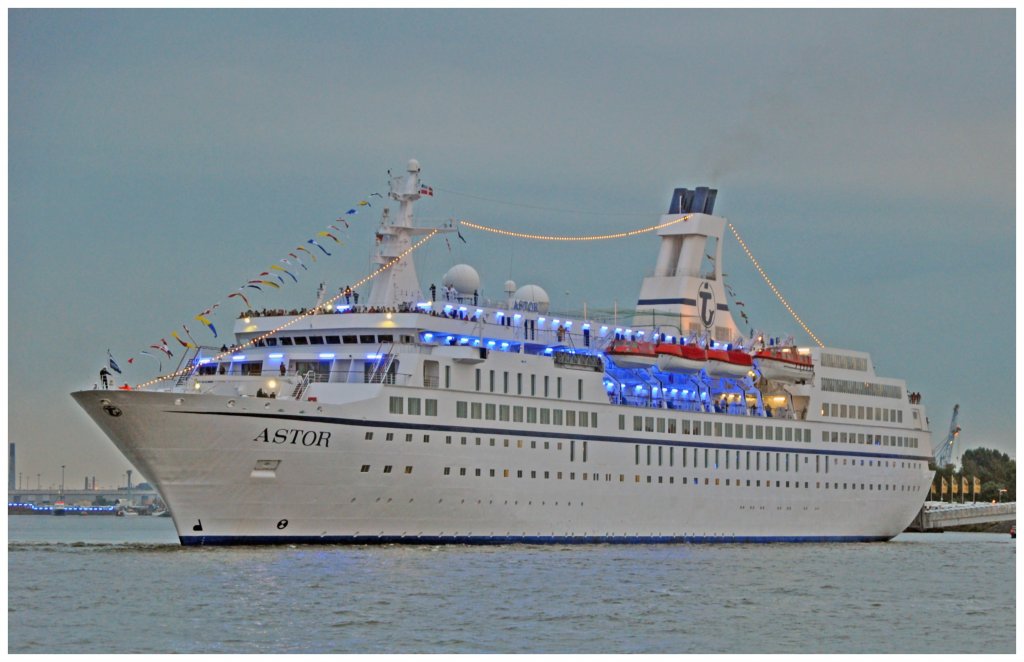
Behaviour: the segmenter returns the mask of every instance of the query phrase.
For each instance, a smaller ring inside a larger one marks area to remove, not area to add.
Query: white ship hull
[[[377,237],[373,288],[361,306],[335,305],[341,293],[307,311],[244,311],[236,318],[232,349],[190,348],[178,371],[129,390],[78,391],[72,395],[134,466],[161,492],[183,545],[306,542],[459,542],[868,541],[889,539],[904,530],[922,506],[930,481],[926,410],[907,399],[904,381],[876,376],[867,354],[836,349],[799,348],[816,371],[812,380],[764,397],[757,386],[745,382],[752,347],[731,318],[720,269],[725,219],[712,215],[715,191],[677,189],[657,231],[662,243],[653,275],[644,278],[631,322],[553,313],[543,287],[506,282],[504,299],[481,298],[479,275],[471,265],[454,265],[443,278],[443,299],[423,294],[410,252],[438,232],[456,232],[456,225],[417,229],[411,209],[422,192],[419,163],[412,159],[404,176],[391,177],[389,199],[401,204],[397,214],[384,207]],[[657,342],[674,342],[658,321],[670,320],[674,333],[736,348],[744,360],[726,361],[730,350],[716,350],[702,366],[716,381],[658,371]],[[710,237],[716,239],[712,272],[702,271]]]
[[[816,443],[791,444],[737,440],[714,444],[698,436],[684,442],[674,435],[589,429],[586,434],[553,433],[537,425],[446,425],[432,417],[390,417],[374,403],[387,402],[387,390],[410,394],[408,388],[367,385],[367,399],[340,406],[294,401],[122,391],[82,391],[72,394],[135,466],[154,483],[169,506],[182,544],[241,544],[275,542],[406,542],[417,543],[749,541],[883,541],[900,533],[917,513],[931,479],[925,457],[912,462],[868,449],[861,452],[818,448]],[[693,452],[703,459],[704,453],[760,453],[759,465],[785,454],[791,470],[733,468],[692,466]],[[857,459],[891,457],[892,467],[870,471],[856,464]],[[825,480],[838,486],[841,481],[872,481],[871,490],[825,489]],[[602,420],[615,421],[624,407],[590,405]],[[754,418],[690,413],[686,419],[723,421]],[[820,470],[824,452],[832,458],[828,476]],[[650,451],[662,461],[646,464]]]

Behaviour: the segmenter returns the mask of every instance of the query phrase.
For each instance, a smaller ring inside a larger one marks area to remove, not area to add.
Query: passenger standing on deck
[[[108,389],[109,385],[109,379],[111,374],[105,367],[100,370],[100,376],[101,382],[103,386],[103,389]]]

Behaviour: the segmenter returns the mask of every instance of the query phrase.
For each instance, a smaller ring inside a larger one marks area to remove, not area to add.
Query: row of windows
[[[267,346],[272,347],[279,346],[335,345],[342,344],[368,344],[377,345],[385,343],[394,343],[394,334],[359,334],[357,335],[312,335],[306,336],[290,335],[281,335],[277,337],[270,337],[255,342],[255,346],[260,347]],[[404,343],[410,343],[414,342],[414,337],[409,335],[402,335],[399,340]]]
[[[502,371],[500,387],[500,393],[512,394],[512,374],[508,371]],[[487,377],[487,390],[492,393],[499,392],[497,380],[497,372],[489,369]],[[522,373],[515,373],[514,390],[516,395],[524,395],[524,377]],[[544,375],[542,381],[542,393],[544,398],[551,398],[551,383],[550,376]],[[529,396],[538,396],[537,375],[529,374]],[[483,372],[478,367],[475,371],[475,391],[483,391]],[[563,379],[559,375],[555,380],[555,398],[559,399],[563,398]],[[583,378],[577,378],[577,400],[583,400]]]
[[[580,472],[577,478],[577,472],[545,471],[514,469],[489,469],[445,466],[442,471],[443,476],[521,478],[552,480],[579,480],[593,482],[628,482],[625,474],[617,474],[617,481],[614,474]],[[765,488],[801,489],[810,489],[810,481],[801,481],[727,478],[716,478],[704,477],[702,484],[700,477],[680,476],[678,484],[697,486],[701,485],[710,486],[762,487],[762,481]],[[829,482],[815,481],[815,489],[908,492],[920,491],[920,486],[883,483]],[[633,483],[662,484],[676,484],[676,476],[649,475],[633,474]]]
[[[422,403],[424,405],[421,411],[421,398],[417,397],[412,397],[404,398],[400,396],[390,396],[389,401],[389,413],[394,414],[400,414],[407,413],[410,415],[420,415],[422,413],[427,416],[437,416],[437,399],[426,398]]]
[[[680,467],[686,468],[688,464],[694,468],[702,466],[706,469],[741,469],[759,471],[772,471],[774,456],[774,471],[779,472],[799,472],[802,456],[804,465],[809,464],[810,457],[806,455],[776,452],[763,452],[764,459],[762,463],[762,452],[718,449],[679,447],[677,457],[677,448],[661,446],[634,444],[634,461],[638,467],[644,458],[647,466],[675,466],[678,457]],[[828,456],[815,455],[815,472],[820,473],[822,469],[822,457],[824,457],[824,472],[828,473],[831,460],[838,467],[841,459],[843,466],[847,465],[848,458],[832,458]],[[867,466],[871,467],[890,468],[890,461],[868,459]],[[900,468],[918,468],[916,463],[900,461]],[[864,459],[859,459],[860,466],[864,466]],[[892,468],[896,468],[896,461],[892,460]],[[851,461],[855,466],[858,459],[852,459]]]
[[[821,352],[820,357],[820,362],[823,367],[828,367],[862,371],[867,371],[867,359],[863,357],[858,357]]]
[[[633,431],[666,433],[688,435],[702,435],[708,437],[716,437],[778,441],[811,442],[811,429],[768,425],[705,421],[702,426],[700,421],[680,420],[672,418],[645,416],[633,416]],[[626,415],[619,414],[619,430],[626,430]]]
[[[902,399],[902,388],[896,385],[874,383],[823,377],[821,381],[821,388],[825,391],[859,395],[863,395]]]
[[[545,425],[591,427],[598,428],[598,416],[596,412],[590,412],[583,410],[555,409],[551,408],[513,405],[497,405],[493,403],[488,403],[456,401],[456,417],[489,420],[524,422],[524,414],[526,423],[538,423]]]
[[[870,445],[914,448],[918,448],[918,439],[914,437],[909,437],[894,435],[876,435],[861,433],[829,431],[822,431],[822,442],[864,444]]]
[[[365,464],[361,466],[360,472],[364,473],[368,473],[371,469],[371,465]],[[385,465],[383,468],[383,473],[387,474],[392,473],[393,465]],[[405,474],[412,474],[413,466],[405,466],[404,471]]]
[[[837,418],[852,418],[872,421],[902,423],[902,410],[858,405],[852,405],[832,403],[823,403],[821,407],[821,416]]]
[[[786,472],[790,471],[799,472],[800,457],[805,465],[809,464],[810,456],[805,454],[776,452],[667,446],[651,444],[634,444],[634,460],[636,465],[641,465],[641,457],[645,457],[647,466],[676,466],[685,467],[716,469],[741,469],[759,471],[771,471]],[[883,468],[897,468],[897,461],[853,458],[835,458],[825,455],[815,455],[815,473],[829,473],[830,465],[841,466],[854,465]],[[538,441],[517,439],[513,445],[510,439],[503,438],[503,448],[537,449],[541,443],[544,450],[549,450],[553,447],[558,451],[563,451],[563,441]],[[569,440],[570,461],[588,461],[588,441]],[[921,463],[915,461],[899,461],[899,468],[921,469]],[[395,432],[385,432],[385,441],[393,441]],[[469,446],[469,437],[460,436],[460,445]],[[445,435],[445,445],[453,445],[453,435]],[[366,431],[365,440],[374,440],[374,431]],[[413,433],[404,433],[404,441],[413,442]],[[483,439],[478,436],[474,438],[476,446],[484,446]],[[497,440],[493,437],[489,437],[489,447],[497,447]],[[430,434],[422,434],[423,443],[430,443]],[[902,438],[907,445],[912,441],[916,444],[917,440]],[[898,439],[894,436],[890,441]]]

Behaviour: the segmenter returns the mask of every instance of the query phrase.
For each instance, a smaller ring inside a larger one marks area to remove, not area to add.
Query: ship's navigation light
[[[234,355],[231,360],[234,361],[243,361],[246,359],[246,355]]]

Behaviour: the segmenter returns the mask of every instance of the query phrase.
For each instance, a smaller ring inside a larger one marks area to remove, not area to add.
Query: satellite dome
[[[420,166],[419,162],[415,159],[410,159],[407,166],[407,171],[412,173],[416,173],[420,171]]]
[[[479,290],[480,286],[480,278],[476,270],[471,266],[467,264],[458,264],[449,269],[442,279],[442,283],[446,286],[454,287],[459,294],[466,295],[470,295]]]
[[[516,283],[512,280],[507,280],[504,285],[504,291],[507,295],[511,296],[516,289]]]
[[[518,309],[535,310],[541,313],[547,313],[549,306],[549,299],[548,295],[544,289],[537,285],[528,284],[521,287],[513,294],[514,307]]]

